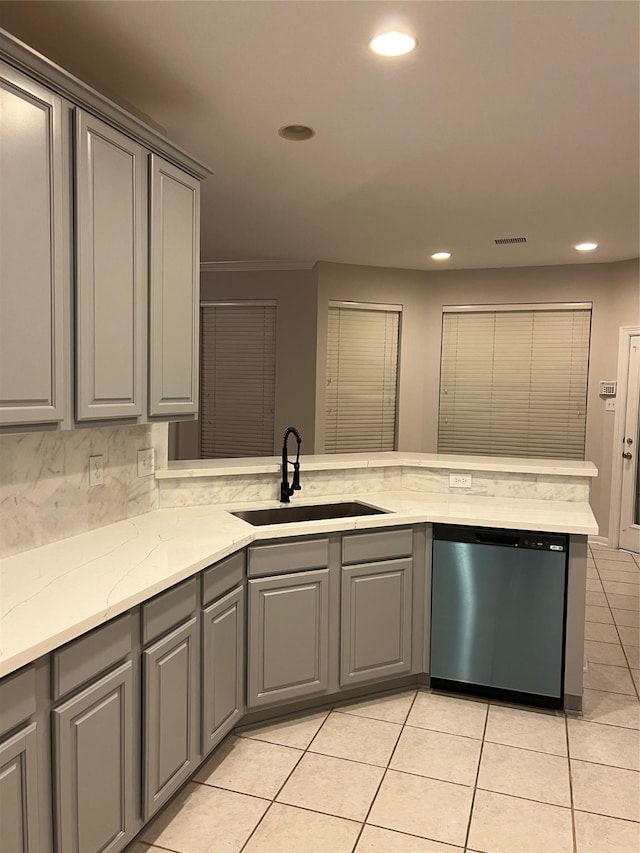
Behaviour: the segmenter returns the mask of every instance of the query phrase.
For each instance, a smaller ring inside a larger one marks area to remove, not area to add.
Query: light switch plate
[[[615,398],[611,398],[606,400],[605,411],[611,412],[615,412],[616,408],[616,400]]]
[[[95,456],[91,456],[89,460],[89,483],[90,487],[97,486],[102,486],[104,483],[104,478],[103,455],[97,455]]]
[[[470,488],[472,485],[472,475],[468,474],[449,474],[449,486],[452,488]]]
[[[154,448],[148,448],[150,449],[138,450],[138,477],[146,476],[154,474],[155,470],[155,452]]]

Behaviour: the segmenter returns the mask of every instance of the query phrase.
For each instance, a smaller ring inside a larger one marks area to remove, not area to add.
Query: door
[[[402,559],[342,568],[341,645],[341,685],[355,684],[364,681],[408,673],[411,667],[412,604],[412,559]]]
[[[640,498],[637,491],[640,485],[640,457],[639,453],[640,437],[640,335],[631,335],[628,339],[628,365],[626,403],[624,415],[624,433],[621,452],[623,460],[622,469],[622,484],[619,547],[638,553],[640,549]]]
[[[147,153],[141,146],[91,115],[78,110],[76,116],[77,273],[76,324],[77,391],[76,414],[77,420],[134,417],[142,415],[143,364],[146,302],[146,177]]]
[[[15,853],[40,853],[38,818],[38,782],[36,748],[36,724],[32,723],[13,736],[0,744],[0,850]]]
[[[327,691],[328,685],[329,569],[324,569],[249,581],[249,640],[247,704],[251,707],[291,700]]]
[[[202,711],[202,751],[205,756],[239,720],[243,713],[244,675],[244,627],[243,608],[244,594],[241,586],[203,610],[202,683],[203,706]]]
[[[122,849],[133,835],[135,799],[139,786],[134,777],[134,734],[136,730],[133,697],[133,664],[129,661],[58,707],[52,712],[56,780],[55,803],[56,849],[61,853],[113,853]]]
[[[198,410],[199,341],[199,220],[200,194],[199,181],[155,155],[151,155],[150,285],[149,368],[149,415],[196,415]]]
[[[71,226],[65,157],[68,153],[68,141],[64,123],[69,113],[61,98],[0,62],[0,113],[2,117],[2,132],[0,144],[0,424],[52,423],[62,421],[64,416],[63,382],[64,378],[63,321],[65,278],[69,278],[68,263],[65,268],[65,247]]]
[[[199,737],[199,691],[198,618],[194,617],[143,652],[144,666],[144,717],[143,721],[144,763],[144,821],[148,819],[194,771],[199,759],[198,743]]]

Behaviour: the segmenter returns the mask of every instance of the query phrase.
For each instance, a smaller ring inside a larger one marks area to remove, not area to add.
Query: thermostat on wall
[[[616,381],[600,381],[600,396],[616,396],[617,383]]]

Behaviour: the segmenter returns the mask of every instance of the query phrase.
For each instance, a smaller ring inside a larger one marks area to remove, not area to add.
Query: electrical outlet
[[[605,411],[614,412],[615,412],[616,408],[616,402],[615,398],[611,398],[606,400],[605,409]]]
[[[137,464],[138,466],[138,477],[148,476],[154,474],[155,470],[155,452],[154,448],[148,448],[150,449],[138,450]]]
[[[90,487],[97,486],[102,486],[104,483],[104,478],[103,455],[98,455],[96,456],[91,456],[89,460],[89,483]]]
[[[449,474],[449,486],[452,488],[470,488],[472,485],[472,475],[468,474]]]

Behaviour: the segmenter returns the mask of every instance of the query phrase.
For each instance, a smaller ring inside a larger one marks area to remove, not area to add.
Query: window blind
[[[224,458],[254,456],[272,456],[274,452],[275,363],[276,305],[219,303],[202,305],[201,310],[201,387],[200,450],[202,458]]]
[[[575,459],[584,459],[588,366],[591,310],[567,309],[472,311],[443,313],[438,452]]]
[[[395,449],[396,426],[398,357],[400,314],[397,310],[374,310],[367,308],[329,306],[328,322],[325,429],[325,453],[386,451]]]

